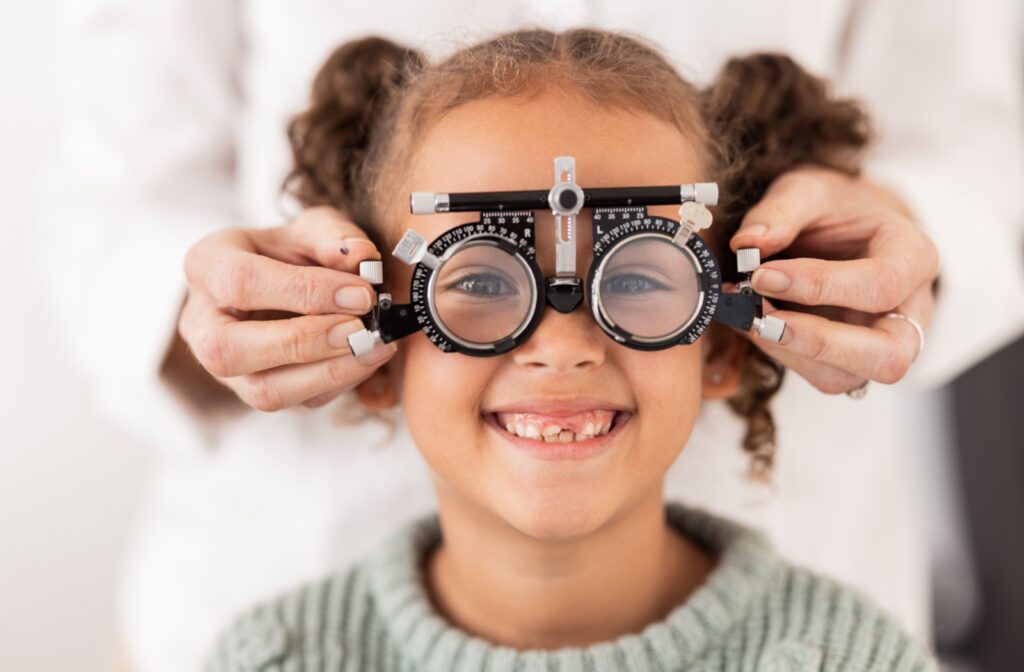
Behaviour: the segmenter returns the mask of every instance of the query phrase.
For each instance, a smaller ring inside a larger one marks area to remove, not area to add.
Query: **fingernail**
[[[760,236],[766,233],[768,229],[766,225],[762,224],[753,224],[741,228],[736,235]]]
[[[789,276],[782,272],[774,269],[758,269],[753,275],[751,281],[755,290],[776,293],[782,292],[788,289],[791,284],[791,280]]]
[[[338,306],[347,310],[365,312],[369,310],[371,303],[371,298],[367,289],[362,287],[348,286],[340,289],[336,292],[335,299]]]
[[[384,361],[392,356],[397,350],[397,344],[393,342],[389,343],[379,343],[370,351],[356,357],[357,361],[366,366],[374,366]]]
[[[349,348],[347,337],[365,327],[360,320],[348,320],[344,322],[336,325],[329,330],[327,336],[328,343],[331,348],[348,350]]]

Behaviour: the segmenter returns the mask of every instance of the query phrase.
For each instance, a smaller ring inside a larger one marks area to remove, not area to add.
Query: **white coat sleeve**
[[[854,3],[844,47],[840,48],[837,93],[862,97],[869,106],[881,137],[865,167],[867,174],[898,192],[939,248],[941,284],[933,322],[927,334],[925,350],[911,368],[905,381],[916,387],[933,387],[947,382],[1024,333],[1024,119],[1020,43],[1020,18],[1010,2],[991,0],[970,3],[921,0],[869,0]]]
[[[235,4],[226,0],[83,0],[65,3],[57,27],[54,81],[57,106],[52,153],[37,183],[41,209],[35,245],[35,267],[75,367],[85,376],[93,403],[103,415],[142,441],[178,452],[203,450],[211,435],[208,421],[183,401],[185,396],[160,378],[160,366],[175,333],[177,316],[185,296],[184,255],[191,245],[212,229],[237,224],[233,181],[233,129],[238,102],[236,71],[237,52]]]

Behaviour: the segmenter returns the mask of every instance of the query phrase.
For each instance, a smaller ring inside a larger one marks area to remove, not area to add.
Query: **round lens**
[[[639,339],[657,341],[677,335],[692,321],[698,311],[700,299],[699,270],[691,254],[660,235],[633,237],[621,243],[602,261],[595,298],[606,321]]]
[[[530,270],[523,260],[488,241],[479,241],[462,247],[437,269],[432,279],[433,307],[435,317],[449,335],[470,345],[491,345],[514,335],[529,319],[534,301],[535,288]]]

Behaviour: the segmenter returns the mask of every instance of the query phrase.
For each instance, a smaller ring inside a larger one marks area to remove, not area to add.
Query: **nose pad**
[[[569,278],[557,278],[549,278],[546,282],[546,302],[559,312],[567,314],[576,309],[583,300],[583,290],[581,278],[577,277]]]

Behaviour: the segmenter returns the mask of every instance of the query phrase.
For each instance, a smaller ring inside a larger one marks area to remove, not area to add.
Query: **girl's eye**
[[[667,289],[666,286],[646,276],[634,273],[626,273],[607,279],[601,285],[601,292],[616,293],[630,295],[635,295],[647,292]]]
[[[515,288],[502,277],[491,273],[473,273],[465,275],[447,285],[444,290],[452,290],[476,297],[488,297],[513,295],[517,294]]]

